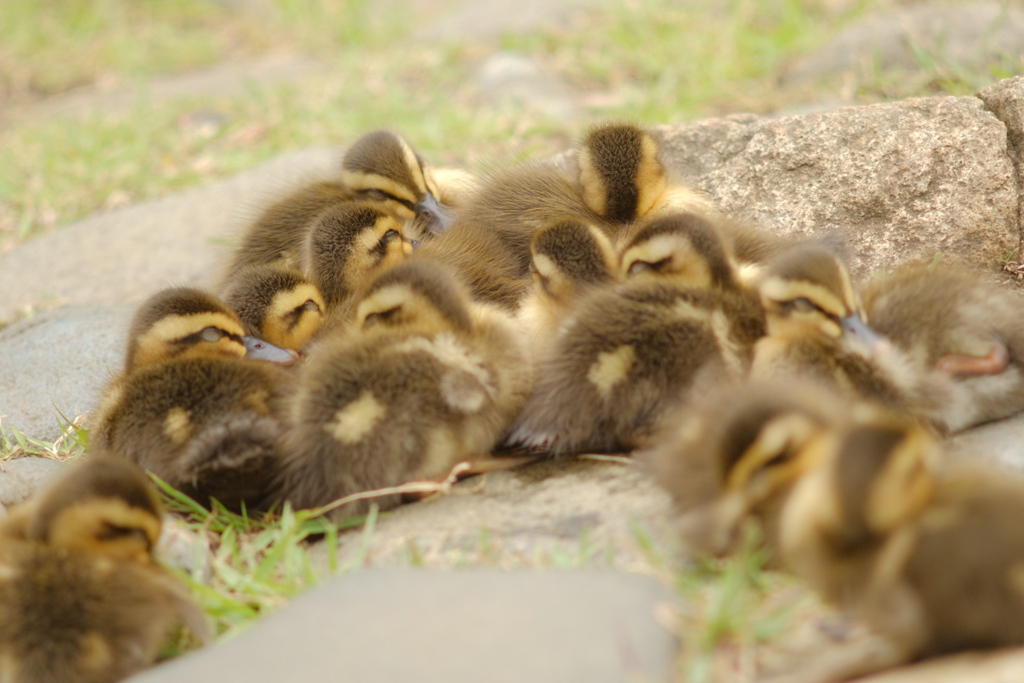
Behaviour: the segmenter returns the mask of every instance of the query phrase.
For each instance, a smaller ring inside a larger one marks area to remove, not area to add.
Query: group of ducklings
[[[903,268],[859,292],[839,251],[825,242],[781,238],[728,217],[705,195],[672,176],[653,133],[632,124],[610,123],[593,127],[562,163],[527,163],[478,178],[457,169],[431,169],[402,137],[382,130],[364,135],[347,150],[336,178],[306,184],[267,207],[247,228],[225,272],[218,295],[193,288],[169,288],[143,303],[132,322],[123,372],[109,384],[89,432],[96,467],[132,462],[200,500],[216,499],[230,508],[265,509],[284,501],[303,508],[323,506],[348,495],[424,479],[442,481],[462,461],[484,470],[504,460],[490,455],[503,449],[562,455],[638,451],[681,510],[684,535],[696,549],[726,553],[745,519],[760,518],[777,559],[833,601],[858,610],[893,640],[884,665],[951,649],[1024,642],[1024,534],[1013,533],[1013,509],[1024,508],[1024,485],[978,466],[966,472],[941,463],[942,435],[1024,410],[1024,327],[1017,298],[975,273],[948,266]],[[163,612],[203,632],[193,610],[147,561],[153,540],[153,505],[131,495],[123,488],[91,487],[97,505],[80,508],[89,553],[82,561],[103,589],[105,561],[121,560],[149,576],[147,599],[173,605]],[[116,647],[102,628],[82,625],[65,653],[78,669],[61,680],[101,681]],[[0,636],[0,681],[32,682],[32,644]],[[45,509],[49,494],[0,527],[21,544],[9,553],[54,553],[25,520]],[[17,609],[5,591],[22,560],[0,557],[0,611]],[[401,504],[404,494],[392,491],[373,500],[384,508]],[[359,500],[334,511],[337,516],[365,511],[369,503]],[[821,679],[856,674],[867,665],[860,663]],[[153,653],[148,638],[135,648],[143,659]]]

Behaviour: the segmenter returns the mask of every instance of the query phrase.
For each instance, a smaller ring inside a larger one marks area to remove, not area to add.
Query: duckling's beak
[[[855,340],[866,347],[873,354],[880,354],[890,350],[891,344],[888,339],[868,326],[858,312],[839,320],[844,334],[849,339]]]
[[[428,191],[426,197],[421,201],[413,205],[414,210],[418,216],[425,220],[428,230],[434,234],[439,234],[445,231],[454,221],[454,216],[448,208],[443,205]]]
[[[294,363],[298,360],[299,356],[297,352],[290,349],[278,347],[269,343],[254,337],[247,336],[242,338],[246,349],[246,358],[271,362],[283,365],[290,365]]]

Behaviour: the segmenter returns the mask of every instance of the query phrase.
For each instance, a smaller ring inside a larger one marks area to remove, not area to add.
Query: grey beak
[[[290,365],[296,362],[299,357],[298,353],[293,350],[279,347],[254,337],[247,336],[242,338],[246,349],[246,358],[265,361],[285,365]]]
[[[438,202],[436,198],[429,192],[428,192],[425,198],[413,206],[418,216],[422,217],[425,221],[429,231],[434,234],[439,234],[445,231],[454,221],[454,216],[448,208]]]
[[[870,350],[872,354],[883,353],[889,349],[891,344],[887,338],[868,326],[857,312],[840,320],[844,336],[858,341]]]

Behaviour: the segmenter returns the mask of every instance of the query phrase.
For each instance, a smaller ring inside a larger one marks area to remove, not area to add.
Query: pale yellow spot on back
[[[682,319],[702,323],[707,323],[711,318],[711,311],[706,308],[696,306],[684,299],[679,299],[671,306],[671,314],[676,317]]]
[[[324,425],[324,430],[334,438],[344,444],[352,445],[361,441],[372,432],[385,415],[387,411],[369,391],[364,391],[359,397],[337,411],[333,419]]]
[[[15,579],[19,576],[18,570],[10,565],[6,564],[0,564],[0,581],[7,581]]]
[[[100,633],[93,631],[85,633],[81,640],[81,649],[78,660],[82,667],[89,670],[98,671],[108,668],[113,662],[113,653],[109,645]]]
[[[615,387],[626,379],[635,361],[636,355],[634,347],[627,344],[619,347],[613,351],[600,353],[588,371],[587,378],[597,389],[602,398],[607,398]]]
[[[0,651],[0,680],[5,683],[10,682],[19,681],[20,667],[17,658],[5,648]]]
[[[185,444],[191,436],[192,428],[190,421],[190,413],[181,407],[173,407],[167,414],[164,420],[163,429],[164,434],[174,443],[179,446]]]

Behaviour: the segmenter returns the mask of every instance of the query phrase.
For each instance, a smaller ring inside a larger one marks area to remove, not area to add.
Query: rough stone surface
[[[130,679],[142,683],[193,680],[247,683],[270,680],[315,683],[343,680],[374,682],[413,680],[427,682],[527,681],[561,683],[637,680],[668,681],[676,647],[673,636],[656,620],[656,613],[674,600],[669,590],[649,578],[612,572],[512,572],[490,571],[439,572],[423,571],[369,571],[336,579],[305,594],[283,610],[242,635]]]
[[[10,460],[0,461],[0,510],[25,501],[59,474],[67,464],[62,461],[37,457],[27,457]]]
[[[1018,245],[1018,199],[1013,165],[1008,155],[1006,127],[974,97],[932,97],[773,119],[744,115],[659,128],[670,166],[688,176],[726,208],[775,233],[808,236],[843,233],[852,247],[852,265],[859,276],[913,260],[930,260],[937,255],[989,268]]]
[[[104,386],[122,369],[125,344],[125,336],[134,306],[103,306],[62,307],[33,316],[0,331],[0,422],[14,426],[32,437],[51,442],[59,438],[61,415],[72,421],[94,407]]]
[[[923,59],[960,70],[985,73],[990,65],[1024,52],[1024,11],[1016,5],[1000,2],[978,2],[954,4],[942,2],[923,2],[889,9],[870,14],[843,30],[822,49],[796,62],[785,74],[784,83],[797,83],[835,76],[861,67],[893,72],[920,72]]]
[[[402,507],[378,519],[367,542],[359,530],[339,537],[338,566],[344,567],[359,562],[372,566],[405,566],[422,562],[434,567],[494,565],[505,567],[561,565],[616,568],[655,574],[659,569],[641,545],[643,535],[655,538],[660,549],[671,548],[675,537],[671,527],[669,498],[636,464],[582,460],[540,463],[463,481],[450,494]],[[325,544],[312,547],[313,560],[323,568],[327,565]]]
[[[989,110],[1006,125],[1007,130],[1008,150],[1014,165],[1019,203],[1018,210],[1018,224],[1020,236],[1024,239],[1024,77],[1019,76],[1004,80],[992,86],[980,90],[977,94]],[[1018,261],[1022,260],[1018,251]]]
[[[0,292],[5,292],[0,307],[0,320],[11,318],[27,305],[44,306],[54,303],[103,304],[138,302],[162,288],[174,285],[210,286],[217,280],[223,262],[239,230],[261,208],[305,179],[325,177],[339,161],[341,152],[335,148],[315,148],[294,152],[232,178],[161,199],[141,203],[105,214],[94,216],[38,238],[0,256]]]

